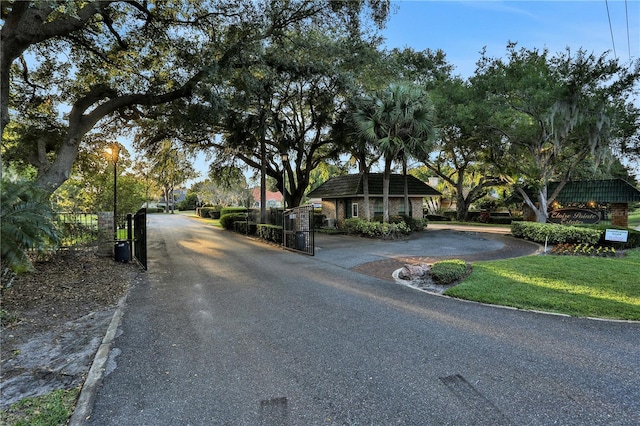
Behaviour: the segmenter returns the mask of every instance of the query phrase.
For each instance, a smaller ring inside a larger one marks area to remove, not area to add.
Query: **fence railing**
[[[54,215],[54,221],[61,239],[60,246],[64,248],[85,247],[89,247],[97,245],[99,240],[99,234],[98,215],[95,213],[75,213],[61,212]],[[110,238],[116,240],[127,240],[127,214],[119,214],[116,219],[116,230],[110,232]]]

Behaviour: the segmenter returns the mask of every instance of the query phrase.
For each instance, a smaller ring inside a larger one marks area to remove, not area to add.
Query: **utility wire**
[[[606,7],[609,24],[611,37],[613,48],[614,53],[614,57],[617,58],[617,55],[615,45],[613,30],[612,28],[611,21],[610,13],[608,4],[608,0],[605,0]]]
[[[628,48],[629,60],[631,60],[631,53],[630,38],[629,23],[628,4],[628,0],[625,0],[625,10],[626,20],[627,34]]]

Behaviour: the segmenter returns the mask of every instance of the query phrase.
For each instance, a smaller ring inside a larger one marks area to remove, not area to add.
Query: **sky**
[[[472,1],[394,0],[392,4],[392,13],[381,35],[385,38],[384,47],[388,49],[409,47],[417,51],[441,49],[445,52],[448,62],[455,66],[454,73],[464,78],[472,76],[481,51],[485,46],[489,57],[504,57],[508,41],[517,42],[520,47],[546,49],[552,54],[564,52],[568,46],[572,52],[583,49],[598,56],[608,51],[612,58],[617,56],[623,63],[640,58],[640,0],[538,1]],[[194,163],[201,173],[200,181],[207,176],[207,167],[202,156]]]
[[[517,42],[520,47],[546,49],[552,54],[565,51],[568,46],[573,52],[581,48],[597,55],[610,51],[611,58],[615,54],[623,63],[640,57],[640,0],[540,1],[431,1],[424,0],[405,1],[392,1],[392,6],[395,10],[382,34],[386,39],[385,45],[388,49],[410,47],[419,51],[427,49],[442,49],[450,63],[456,67],[454,73],[466,78],[474,74],[476,61],[480,58],[480,52],[485,46],[490,57],[501,57],[505,54],[508,41]]]

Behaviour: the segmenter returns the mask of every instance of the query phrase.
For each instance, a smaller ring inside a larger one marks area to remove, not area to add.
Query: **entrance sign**
[[[607,241],[622,242],[627,242],[628,238],[628,231],[624,230],[610,229],[606,229],[605,234],[605,240]]]
[[[600,214],[592,210],[572,208],[568,208],[564,209],[559,209],[551,211],[549,214],[548,222],[566,225],[587,224],[597,224],[600,220]]]

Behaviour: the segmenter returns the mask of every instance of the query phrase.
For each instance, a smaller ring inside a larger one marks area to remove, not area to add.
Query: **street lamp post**
[[[117,142],[113,142],[106,151],[110,154],[111,159],[113,163],[113,173],[114,177],[113,184],[113,224],[114,240],[117,241],[117,177],[117,164],[120,151],[121,147]]]
[[[282,237],[282,246],[286,246],[285,238],[286,238],[285,212],[286,208],[286,164],[288,160],[288,154],[284,151],[281,155],[282,166],[283,170],[282,179],[282,186],[283,202],[282,225],[283,232]]]
[[[283,212],[286,208],[286,168],[285,164],[287,163],[288,159],[288,154],[286,153],[282,153],[281,156],[283,171],[283,183],[282,187],[283,195]]]

